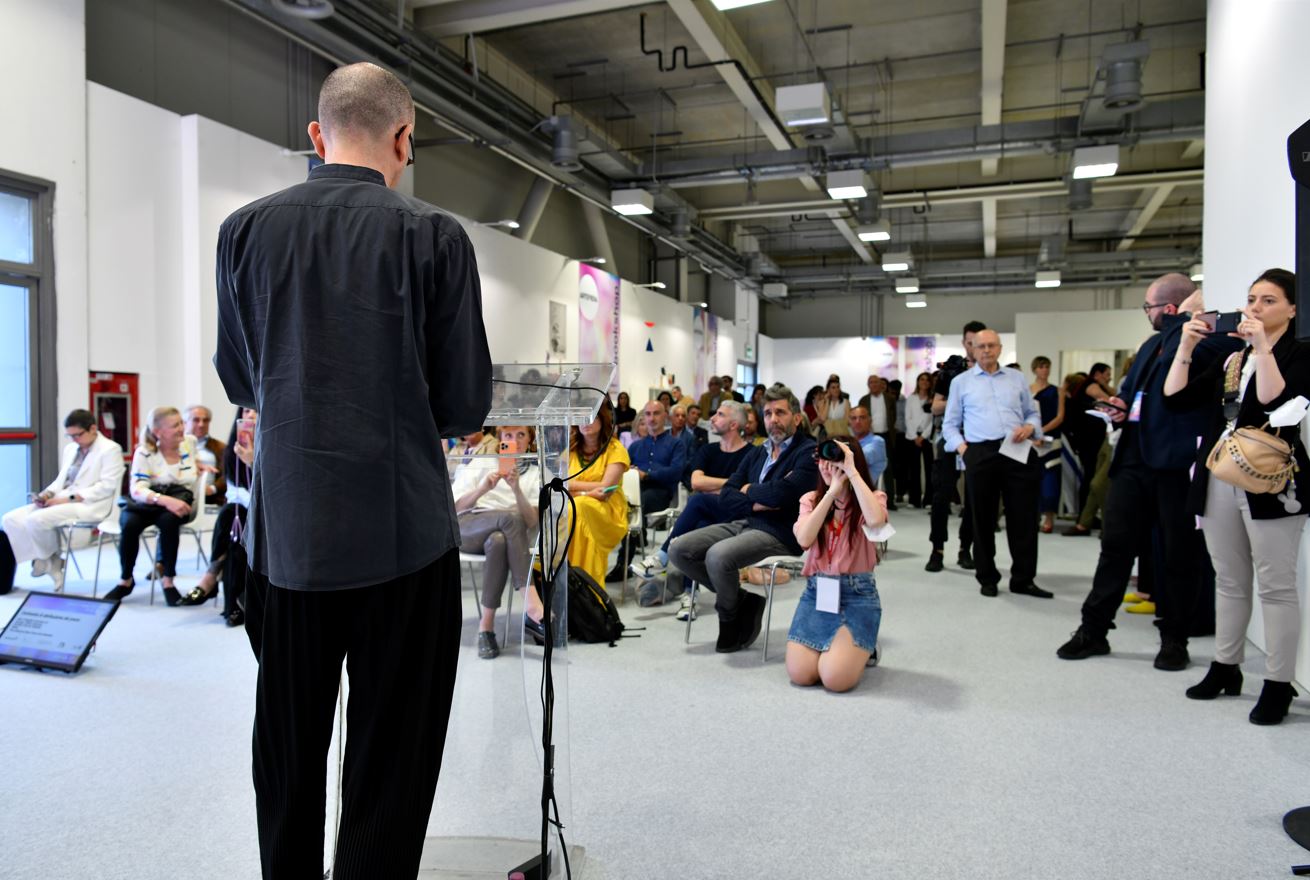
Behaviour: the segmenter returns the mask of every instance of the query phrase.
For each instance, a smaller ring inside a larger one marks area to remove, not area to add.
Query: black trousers
[[[161,564],[163,576],[172,577],[176,576],[176,565],[181,527],[185,522],[163,507],[153,506],[145,510],[135,511],[124,508],[120,515],[121,532],[119,546],[122,580],[132,579],[139,548],[141,535],[147,527],[154,525],[158,532],[157,561]]]
[[[322,880],[327,764],[343,659],[350,676],[342,812],[332,876],[337,880],[415,877],[440,769],[454,689],[461,630],[459,563],[457,548],[418,572],[370,587],[335,591],[304,591],[279,588],[252,571],[247,586],[247,632],[259,664],[253,743],[253,775],[264,880]]]
[[[969,443],[964,456],[966,465],[965,476],[974,528],[975,579],[982,585],[993,586],[1000,584],[1001,575],[995,564],[995,532],[1000,502],[1004,502],[1007,541],[1011,556],[1010,587],[1025,587],[1034,584],[1037,565],[1037,535],[1040,481],[1042,474],[1037,454],[1030,450],[1028,461],[1023,464],[999,453],[1000,441]]]
[[[948,523],[951,511],[952,498],[959,473],[956,466],[957,457],[955,453],[944,452],[939,445],[933,467],[930,524],[930,541],[934,550],[942,550],[948,538]],[[974,542],[974,528],[970,513],[971,501],[966,489],[966,495],[961,513],[962,520],[959,531],[960,552],[969,551]]]
[[[917,507],[926,499],[931,501],[933,481],[933,444],[927,440],[921,445],[916,445],[911,438],[904,445],[904,451],[900,458],[904,461],[906,477],[905,483],[908,487],[909,504]]]
[[[1113,475],[1105,505],[1100,553],[1091,592],[1082,606],[1082,627],[1093,636],[1104,636],[1110,628],[1126,591],[1134,559],[1144,546],[1143,537],[1157,527],[1161,551],[1158,557],[1160,564],[1153,573],[1152,597],[1157,606],[1157,624],[1163,638],[1187,641],[1200,578],[1200,556],[1205,555],[1203,540],[1185,506],[1189,480],[1187,470],[1156,470],[1139,463],[1122,466]]]
[[[14,581],[16,574],[17,562],[7,535],[0,530],[0,595],[6,594],[12,591]]]

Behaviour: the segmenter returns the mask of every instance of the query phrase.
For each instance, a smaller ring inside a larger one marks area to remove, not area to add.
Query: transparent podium
[[[477,655],[481,577],[471,579],[469,564],[461,565],[463,623],[458,674],[439,781],[418,877],[435,880],[506,878],[509,871],[541,853],[544,834],[550,855],[550,867],[527,877],[565,877],[565,857],[573,879],[582,877],[585,854],[576,828],[572,826],[567,667],[567,560],[563,558],[570,525],[570,506],[563,494],[551,493],[549,506],[538,511],[548,563],[540,561],[541,535],[531,533],[533,568],[556,573],[550,592],[552,643],[549,653],[523,628],[524,584],[507,584],[493,629],[504,641],[499,658],[484,660]],[[568,476],[570,427],[592,423],[616,369],[613,364],[503,364],[494,366],[492,409],[486,420],[487,426],[529,426],[535,429],[536,450],[516,455],[518,469],[539,468],[543,485]],[[329,759],[329,806],[325,843],[327,864],[334,853],[340,808],[341,762],[348,680],[344,672],[335,733]],[[553,758],[550,781],[552,823],[543,827],[544,768],[543,729],[549,718]],[[451,462],[453,479],[456,467],[491,469],[510,467],[509,456],[494,454]],[[554,709],[547,711],[548,683]]]

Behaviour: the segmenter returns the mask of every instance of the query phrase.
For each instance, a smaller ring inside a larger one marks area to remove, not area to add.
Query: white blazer
[[[63,448],[59,474],[45,491],[57,496],[78,495],[91,509],[86,518],[90,520],[103,520],[113,512],[115,499],[119,496],[125,467],[122,447],[107,436],[100,434],[88,450],[86,457],[71,487],[66,490],[63,486],[66,477],[79,449],[76,443],[70,443]]]

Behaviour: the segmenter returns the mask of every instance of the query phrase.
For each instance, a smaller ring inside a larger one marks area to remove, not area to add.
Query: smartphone
[[[612,493],[618,489],[620,485],[616,485],[608,486],[602,488],[601,491],[606,494]]]
[[[252,419],[242,419],[238,422],[237,433],[237,438],[238,444],[246,448],[253,448],[253,436],[256,422]]]
[[[1118,410],[1119,412],[1128,413],[1128,409],[1113,403],[1107,400],[1097,401],[1094,405],[1095,408],[1101,408],[1109,410]]]
[[[1197,318],[1205,322],[1211,333],[1231,333],[1236,332],[1237,327],[1243,317],[1242,312],[1230,312],[1208,311],[1197,314]]]
[[[501,456],[498,461],[499,473],[503,476],[510,474],[516,469],[517,461],[515,457],[519,451],[517,441],[512,439],[507,440],[502,440],[499,448]]]

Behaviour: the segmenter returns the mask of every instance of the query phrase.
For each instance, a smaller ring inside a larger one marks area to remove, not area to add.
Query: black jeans
[[[1156,470],[1139,463],[1119,467],[1112,478],[1105,506],[1100,553],[1091,591],[1082,608],[1082,626],[1092,637],[1103,637],[1110,628],[1127,588],[1134,558],[1150,545],[1142,540],[1157,526],[1161,550],[1161,565],[1154,571],[1152,597],[1157,606],[1157,621],[1162,637],[1187,642],[1200,575],[1199,558],[1205,551],[1193,518],[1186,510],[1185,503],[1189,482],[1188,470]]]
[[[904,444],[904,451],[900,458],[905,462],[906,482],[908,486],[909,504],[917,507],[925,500],[931,501],[933,481],[933,444],[925,439],[922,445],[917,445],[910,439]]]
[[[153,506],[145,510],[139,511],[124,509],[120,516],[121,535],[119,545],[122,579],[127,580],[133,577],[141,536],[147,527],[154,525],[158,531],[157,561],[161,564],[163,577],[174,577],[179,543],[179,530],[185,521],[162,507]]]
[[[930,541],[934,550],[940,551],[945,545],[948,538],[948,525],[954,488],[959,475],[956,465],[957,454],[943,451],[939,444],[933,466],[930,524]],[[970,513],[971,501],[967,489],[961,514],[962,519],[959,531],[960,552],[969,551],[974,542],[974,530]]]
[[[0,595],[7,594],[12,590],[16,572],[17,563],[8,538],[4,532],[0,530]]]
[[[1042,473],[1037,454],[1030,449],[1027,462],[1021,463],[999,453],[1000,441],[969,443],[964,456],[966,465],[965,476],[974,528],[974,553],[976,579],[981,585],[994,586],[1000,583],[1000,573],[995,564],[995,532],[1000,501],[1004,502],[1007,541],[1011,556],[1010,587],[1025,587],[1034,584],[1037,565],[1038,498]]]
[[[249,572],[246,629],[259,664],[253,740],[253,773],[263,876],[268,880],[320,880],[323,874],[327,758],[343,659],[349,674],[343,805],[332,876],[341,879],[416,876],[441,764],[456,676],[461,627],[458,551],[454,549],[420,571],[371,587],[329,591],[291,590],[273,586],[257,573]]]

